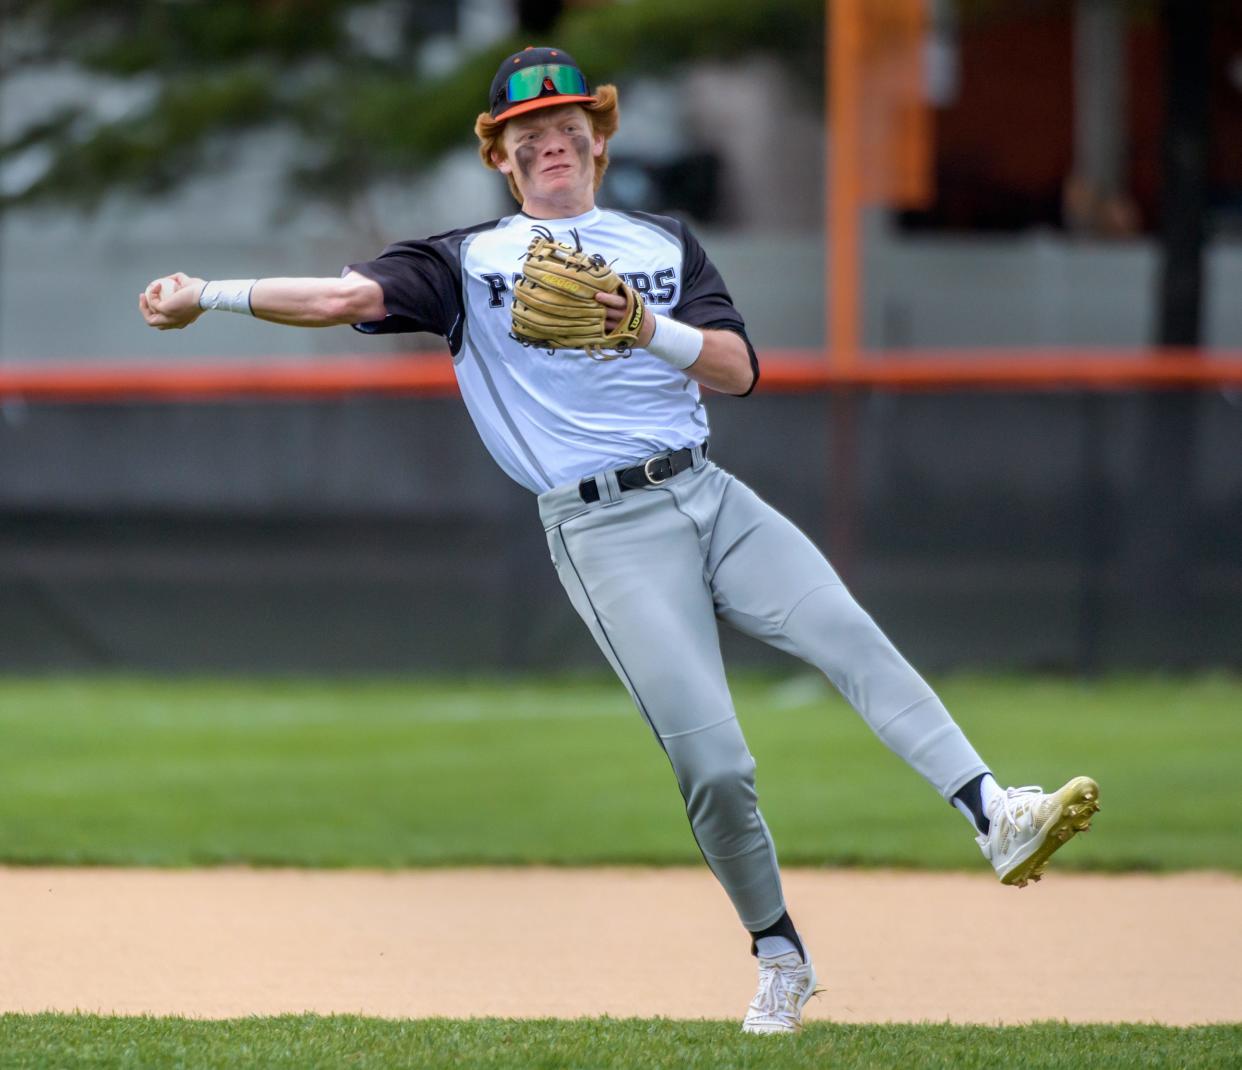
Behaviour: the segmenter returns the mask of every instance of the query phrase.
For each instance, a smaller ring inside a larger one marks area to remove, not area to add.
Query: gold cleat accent
[[[1091,819],[1099,809],[1099,787],[1092,778],[1081,776],[1072,779],[1055,792],[1027,803],[1030,808],[1027,828],[1033,845],[1028,854],[1001,876],[1002,883],[1019,887],[1040,879],[1052,855],[1079,832],[1089,832]],[[1025,812],[1018,808],[1020,820]]]

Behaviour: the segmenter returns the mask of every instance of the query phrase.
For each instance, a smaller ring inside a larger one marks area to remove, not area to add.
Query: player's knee
[[[726,811],[748,812],[754,809],[757,796],[755,785],[755,762],[749,753],[744,750],[739,753],[714,756],[712,760],[699,765],[683,785],[689,813],[693,821],[698,815]]]
[[[746,789],[753,787],[755,780],[755,761],[749,753],[743,752],[711,764],[700,774],[699,783],[707,790],[722,792],[731,792],[739,788]]]

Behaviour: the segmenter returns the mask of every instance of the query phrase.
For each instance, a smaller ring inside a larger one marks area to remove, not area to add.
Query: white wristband
[[[244,314],[253,315],[250,298],[257,279],[208,281],[204,284],[199,300],[200,307],[205,310],[221,310]]]
[[[646,347],[647,351],[658,357],[676,368],[685,369],[694,363],[700,356],[704,342],[704,334],[699,330],[663,315],[656,315],[652,338]]]

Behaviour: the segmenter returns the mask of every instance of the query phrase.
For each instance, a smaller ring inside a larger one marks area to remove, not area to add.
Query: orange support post
[[[862,0],[827,0],[827,38],[826,59],[829,77],[825,79],[829,94],[826,110],[828,118],[825,147],[830,159],[825,225],[826,237],[825,262],[829,291],[825,305],[828,313],[825,331],[829,365],[842,374],[855,366],[860,346],[859,307],[859,220],[860,192],[859,155],[860,149],[859,94]]]

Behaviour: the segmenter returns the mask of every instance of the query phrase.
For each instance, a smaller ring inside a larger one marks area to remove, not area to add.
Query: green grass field
[[[728,1070],[732,1068],[956,1068],[1068,1068],[1237,1067],[1242,1056],[1242,1025],[1174,1029],[1151,1026],[1073,1026],[1049,1022],[1015,1029],[940,1025],[882,1026],[810,1025],[797,1037],[746,1037],[736,1023],[622,1019],[558,1021],[442,1020],[399,1022],[351,1017],[289,1017],[208,1022],[162,1019],[0,1015],[0,1066],[7,1068],[134,1068],[154,1066],[197,1068],[305,1068],[325,1065],[382,1070],[393,1068],[471,1067],[522,1070],[529,1068],[668,1068],[672,1070]]]
[[[619,684],[601,677],[563,680],[385,681],[217,681],[87,678],[0,681],[0,862],[201,865],[243,863],[318,866],[409,866],[498,863],[700,863],[667,762]],[[1115,869],[1242,868],[1242,792],[1237,791],[1237,755],[1242,752],[1242,680],[1227,677],[1115,679],[1090,683],[1059,679],[958,677],[937,681],[938,690],[1002,782],[1054,784],[1083,771],[1101,781],[1103,809],[1093,832],[1057,861],[1060,867]],[[975,868],[982,864],[964,821],[876,740],[842,700],[815,679],[743,676],[735,684],[736,705],[758,763],[761,802],[785,863]]]
[[[212,681],[98,678],[0,680],[0,863],[184,865],[242,863],[318,866],[407,866],[490,863],[700,863],[667,762],[618,684],[602,677],[538,681]],[[412,1022],[309,1016],[218,1021],[49,1015],[0,1015],[0,1068],[275,1067],[677,1067],[1242,1067],[1242,1026],[1185,1029],[1052,1023],[1010,1028],[811,1024],[799,1038],[742,1037],[737,1022],[432,1020]],[[1242,680],[1224,677],[1115,679],[1099,682],[962,676],[936,681],[943,698],[1003,781],[1052,784],[1081,771],[1100,779],[1104,808],[1092,836],[1077,841],[1057,866],[1104,869],[1242,868],[1242,794],[1236,790],[1236,757],[1242,750]],[[964,821],[877,742],[841,700],[815,679],[749,676],[735,682],[737,707],[759,766],[760,797],[786,863],[982,867]]]

